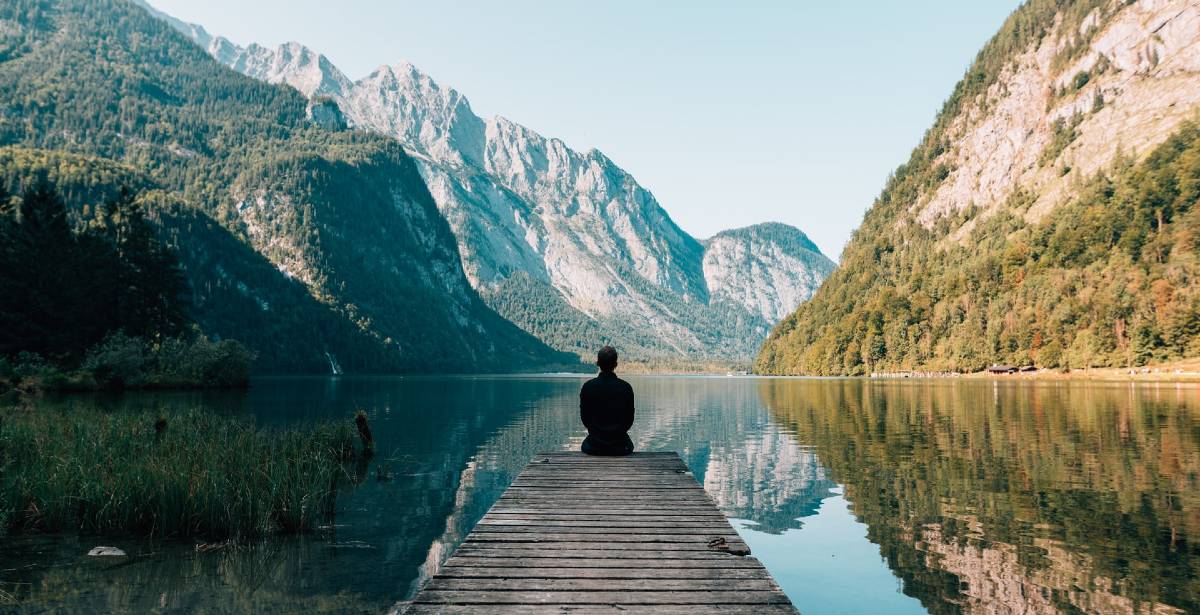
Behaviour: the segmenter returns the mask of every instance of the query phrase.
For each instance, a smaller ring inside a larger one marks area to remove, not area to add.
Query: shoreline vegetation
[[[308,428],[268,429],[249,421],[198,410],[175,413],[37,410],[10,408],[0,410],[0,535],[30,532],[77,532],[88,535],[136,535],[161,539],[196,538],[242,541],[269,535],[307,533],[333,518],[339,485],[350,476],[347,463],[367,455],[356,451],[350,424],[319,424]]]
[[[1200,357],[1190,359],[1123,367],[1098,366],[1079,368],[1014,367],[1012,373],[995,373],[985,370],[966,372],[922,370],[900,370],[857,375],[819,376],[800,374],[772,374],[753,371],[746,365],[714,363],[678,364],[622,363],[620,369],[626,373],[638,375],[724,376],[803,377],[828,377],[888,379],[959,379],[1110,381],[1179,382],[1200,382]]]
[[[752,371],[745,366],[713,364],[680,367],[670,366],[659,368],[644,363],[622,364],[621,368],[626,374],[653,376],[733,376],[795,378],[815,377],[826,378],[856,378],[880,380],[919,379],[951,379],[1057,381],[1067,380],[1105,382],[1122,381],[1200,383],[1200,358],[1129,367],[1098,367],[1065,369],[1033,368],[1014,368],[1013,373],[996,373],[985,370],[970,372],[904,370],[855,375],[823,376],[800,374],[771,374]]]
[[[254,354],[239,343],[231,340],[213,341],[202,335],[171,337],[155,342],[117,332],[86,353],[80,364],[73,368],[48,361],[35,353],[19,353],[14,359],[0,358],[0,402],[8,395],[46,391],[67,392],[90,392],[112,390],[231,388],[248,386]]]
[[[894,372],[876,372],[869,375],[870,379],[949,378],[1007,380],[1045,380],[1106,381],[1177,382],[1193,382],[1200,383],[1200,358],[1131,367],[1102,367],[1078,368],[1067,370],[1060,369],[1032,368],[1016,369],[1010,373],[997,373],[986,370],[966,373],[950,372],[898,371]]]

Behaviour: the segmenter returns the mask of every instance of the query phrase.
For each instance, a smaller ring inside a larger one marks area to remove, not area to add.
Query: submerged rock
[[[108,546],[98,546],[93,548],[88,552],[88,556],[95,557],[123,557],[127,556],[126,552],[119,548]]]

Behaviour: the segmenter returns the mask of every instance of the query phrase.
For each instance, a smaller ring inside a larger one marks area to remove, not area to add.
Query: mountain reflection
[[[846,498],[908,593],[933,613],[1200,613],[1200,423],[1195,415],[1200,402],[1196,388],[971,382],[949,383],[763,380],[759,385],[764,404],[801,445],[811,446],[834,480],[844,485]]]
[[[866,595],[890,593],[889,576],[899,577],[905,591],[932,613],[1200,613],[1200,391],[1196,388],[1007,383],[656,377],[632,377],[639,408],[632,435],[639,450],[678,451],[723,512],[774,545],[801,544],[811,515],[842,514],[840,506],[821,510],[823,500],[842,492],[883,559],[858,534],[856,570],[875,565]],[[288,379],[258,382],[248,393],[227,398],[141,394],[113,400],[79,397],[40,403],[101,404],[110,409],[205,407],[217,412],[248,412],[265,425],[348,419],[356,408],[367,410],[380,451],[357,484],[348,484],[339,496],[336,526],[309,538],[278,540],[217,552],[196,552],[194,545],[60,536],[14,536],[0,541],[0,588],[20,603],[0,606],[16,612],[288,611],[385,612],[434,574],[530,459],[540,451],[577,448],[585,432],[578,419],[579,377],[449,377],[439,378]],[[788,592],[804,592],[786,581],[803,571],[806,583],[832,586],[842,581],[809,550],[763,549],[761,556]],[[114,566],[82,555],[95,544],[115,544],[137,556]]]
[[[825,474],[813,450],[797,446],[791,437],[765,413],[755,380],[747,379],[691,378],[653,378],[634,381],[642,406],[652,410],[644,420],[640,415],[635,427],[637,445],[644,450],[677,450],[721,510],[728,516],[751,522],[754,529],[770,534],[801,527],[803,517],[813,514],[835,485]]]

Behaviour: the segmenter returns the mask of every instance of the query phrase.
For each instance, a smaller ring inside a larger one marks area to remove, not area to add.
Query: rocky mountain
[[[711,297],[729,300],[763,316],[769,322],[778,322],[809,297],[831,270],[830,263],[808,237],[793,227],[777,223],[765,223],[748,227],[724,231],[705,241],[705,249],[702,264],[705,278]]]
[[[262,369],[274,371],[329,371],[333,366],[356,371],[464,371],[536,368],[570,359],[523,333],[484,304],[462,270],[454,237],[429,193],[412,158],[391,138],[338,129],[337,108],[226,69],[173,29],[124,0],[21,0],[0,4],[0,175],[14,191],[43,176],[61,185],[79,219],[85,219],[117,184],[136,184],[154,195],[143,203],[181,259],[191,287],[195,319],[209,335],[243,340],[259,353]]]
[[[474,114],[466,98],[406,63],[384,66],[353,82],[321,55],[293,42],[269,49],[256,45],[239,47],[198,27],[156,12],[227,66],[268,82],[289,84],[311,99],[334,101],[351,126],[398,138],[412,154],[439,209],[456,236],[463,269],[471,283],[497,312],[556,348],[587,356],[602,339],[620,344],[632,358],[745,359],[753,355],[772,324],[807,298],[834,267],[799,230],[776,224],[729,231],[702,243],[679,228],[647,189],[599,151],[580,152],[502,117],[481,118]]]
[[[914,369],[974,371],[993,363],[1033,364],[1051,368],[1134,365],[1200,355],[1200,269],[1197,259],[1200,213],[1196,208],[1200,142],[1195,122],[1200,104],[1200,5],[1188,0],[1030,0],[1021,6],[982,50],[907,163],[897,169],[842,255],[840,268],[811,300],[777,326],[758,358],[757,369],[771,373],[853,374]]]

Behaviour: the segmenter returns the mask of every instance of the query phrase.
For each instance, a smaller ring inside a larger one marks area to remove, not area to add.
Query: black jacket
[[[633,423],[635,410],[633,389],[629,384],[611,372],[602,372],[596,377],[586,382],[580,390],[580,411],[581,419],[589,433],[588,440],[592,445],[604,448],[615,447],[623,447],[629,442],[628,431]]]

